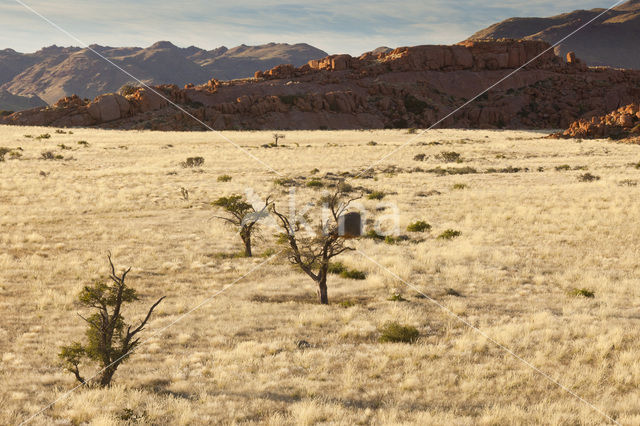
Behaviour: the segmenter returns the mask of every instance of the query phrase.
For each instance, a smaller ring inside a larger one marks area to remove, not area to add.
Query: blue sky
[[[208,49],[222,46],[232,47],[242,44],[252,45],[270,42],[309,43],[330,53],[350,53],[356,55],[383,45],[393,47],[422,44],[449,44],[463,40],[476,31],[505,18],[516,16],[549,16],[578,9],[610,6],[616,0],[551,1],[547,0],[473,1],[422,0],[366,1],[323,0],[294,2],[290,0],[211,1],[191,0],[181,2],[161,0],[111,0],[107,1],[81,0],[22,0],[27,4],[88,44],[94,43],[113,46],[147,46],[158,40],[169,40],[181,47],[193,45]],[[79,44],[34,15],[14,0],[0,0],[0,49],[8,47],[24,52],[32,52],[44,46],[55,44],[65,46]]]

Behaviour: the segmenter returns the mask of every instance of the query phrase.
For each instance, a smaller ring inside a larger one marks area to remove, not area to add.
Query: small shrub
[[[451,296],[457,297],[461,297],[461,295],[459,292],[452,288],[448,288],[445,290],[445,294]]]
[[[181,165],[184,168],[190,168],[201,167],[204,163],[205,161],[203,157],[190,157],[185,160],[187,161],[182,162]]]
[[[339,302],[339,306],[343,307],[344,308],[348,308],[352,307],[356,305],[356,303],[350,300],[347,300]]]
[[[407,300],[399,293],[394,293],[386,300],[390,301],[399,302],[404,302]]]
[[[342,278],[349,279],[358,280],[362,280],[366,279],[366,275],[365,272],[357,270],[352,269],[348,269],[341,272],[340,275]]]
[[[63,130],[58,129],[54,131],[56,132],[54,133],[59,134],[67,134],[67,132]]]
[[[48,133],[44,133],[46,134],[42,134],[36,137],[37,140],[48,139],[52,138],[50,137],[52,136]]]
[[[629,179],[624,179],[626,180],[619,181],[618,184],[619,186],[623,186],[634,187],[638,185],[638,181]]]
[[[563,164],[565,165],[556,166],[555,169],[557,171],[566,171],[571,170],[571,166],[567,164]]]
[[[593,175],[590,173],[586,173],[579,176],[578,179],[581,182],[591,182],[600,180],[600,177],[598,176]]]
[[[4,156],[12,151],[12,149],[5,147],[0,147],[0,162],[6,161],[5,160]]]
[[[232,180],[232,177],[229,175],[225,175],[227,174],[219,176],[218,175],[217,181],[220,182],[228,182]]]
[[[385,236],[382,235],[377,233],[375,230],[370,230],[365,234],[365,238],[367,238],[377,240],[385,240]]]
[[[419,131],[415,128],[411,128],[407,129],[407,134],[415,134]]]
[[[582,289],[574,288],[575,289],[571,290],[570,294],[577,297],[593,298],[595,297],[595,293],[593,291],[583,288]]]
[[[389,235],[384,238],[385,243],[391,245],[396,244],[400,242],[409,240],[410,239],[406,236],[402,235],[396,237],[391,235]]]
[[[378,145],[378,143],[374,141],[370,141],[366,144],[369,146],[374,146]]]
[[[309,174],[313,175],[318,173],[321,171],[317,168],[315,168],[309,172],[311,173]]]
[[[78,140],[77,144],[82,146],[87,147],[89,146],[89,143],[87,141],[83,140],[79,141]]]
[[[384,343],[388,342],[393,343],[413,343],[419,338],[419,332],[414,326],[405,326],[395,322],[391,322],[384,325],[380,330],[379,342]]]
[[[274,182],[276,185],[288,187],[293,186],[295,186],[295,180],[290,178],[278,178],[274,180]]]
[[[59,144],[58,147],[63,150],[71,150],[72,148],[64,144]]]
[[[267,258],[272,256],[276,254],[276,250],[272,248],[268,248],[263,251],[260,256],[264,258]]]
[[[449,163],[454,162],[459,163],[463,162],[461,154],[458,153],[454,151],[444,151],[437,155],[436,154],[436,158],[445,162]]]
[[[426,156],[425,154],[418,154],[413,157],[414,162],[415,161],[424,161]]]
[[[346,266],[340,262],[332,262],[331,264],[330,262],[328,269],[328,273],[338,275],[347,270]]]
[[[467,185],[463,183],[455,183],[452,188],[455,190],[462,190],[467,188]]]
[[[55,154],[51,151],[46,151],[41,153],[41,158],[44,160],[61,160],[65,158],[63,156],[59,154]]]
[[[320,180],[316,179],[310,179],[306,184],[307,187],[314,188],[320,188],[324,186],[324,185]]]
[[[424,221],[415,221],[417,222],[410,223],[407,227],[407,231],[410,232],[423,232],[428,231],[431,229],[431,225],[427,223]]]
[[[386,195],[384,192],[380,191],[372,191],[372,192],[368,194],[367,198],[370,200],[382,200],[385,196]]]
[[[455,230],[451,229],[447,229],[437,237],[438,239],[449,240],[453,239],[460,236],[462,232]]]

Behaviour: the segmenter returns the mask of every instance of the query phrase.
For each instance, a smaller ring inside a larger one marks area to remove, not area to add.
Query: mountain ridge
[[[183,85],[188,83],[201,84],[213,78],[224,80],[250,77],[258,69],[264,69],[287,63],[299,66],[313,59],[318,59],[328,56],[326,52],[304,43],[293,44],[281,43],[272,43],[256,46],[241,45],[230,49],[223,46],[209,51],[193,46],[181,48],[168,41],[159,41],[146,48],[136,47],[115,47],[92,44],[90,48],[47,46],[33,53],[21,53],[11,49],[0,50],[0,89],[19,96],[38,96],[50,104],[63,97],[75,94],[83,98],[93,98],[101,93],[114,92],[127,83],[135,83],[134,80],[99,57],[92,50],[98,52],[147,84],[174,84]],[[7,109],[0,102],[0,109]]]
[[[632,54],[640,43],[640,0],[631,0],[607,12],[588,26],[569,38],[555,49],[557,55],[563,56],[572,50],[590,66],[608,66],[616,68],[640,69],[640,56]],[[545,18],[524,18],[518,17],[510,18],[490,26],[473,34],[468,40],[512,38],[516,39],[539,40],[554,44],[606,10],[602,8],[587,10],[579,10]]]

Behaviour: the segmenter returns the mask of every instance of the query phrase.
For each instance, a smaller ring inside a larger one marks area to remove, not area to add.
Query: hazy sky
[[[87,44],[94,43],[113,46],[147,46],[158,40],[169,40],[181,47],[194,46],[210,49],[224,45],[231,47],[243,44],[252,45],[270,42],[309,43],[330,53],[345,53],[358,54],[383,45],[391,47],[422,44],[447,44],[461,41],[476,31],[505,18],[516,16],[548,16],[577,9],[607,8],[616,0],[513,0],[503,1],[465,0],[396,0],[392,1],[362,0],[322,0],[294,2],[285,0],[215,1],[193,0],[186,1],[146,0],[22,0]],[[0,0],[0,49],[8,47],[24,52],[32,52],[44,46],[55,44],[65,46],[79,44],[27,10],[14,0]]]

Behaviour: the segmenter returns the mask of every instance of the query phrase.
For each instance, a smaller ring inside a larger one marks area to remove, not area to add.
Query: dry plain
[[[351,242],[360,251],[343,254],[338,260],[367,274],[365,281],[329,277],[329,307],[317,304],[312,281],[280,258],[260,256],[277,247],[272,230],[264,229],[254,248],[255,258],[229,258],[223,254],[241,250],[240,240],[228,226],[214,218],[213,199],[251,188],[263,198],[270,194],[281,204],[288,203],[289,191],[273,182],[280,177],[214,133],[132,132],[74,129],[70,135],[43,128],[1,127],[0,146],[23,150],[0,165],[0,424],[19,424],[76,385],[58,363],[58,347],[79,338],[85,330],[76,296],[83,286],[107,273],[106,253],[111,250],[118,268],[133,267],[128,283],[139,291],[142,300],[126,309],[127,319],[141,319],[148,304],[166,294],[143,335],[148,339],[116,374],[111,389],[79,389],[30,421],[34,424],[452,424],[467,425],[540,424],[593,425],[609,423],[607,418],[488,340],[459,319],[468,322],[622,424],[640,424],[640,268],[640,168],[640,146],[601,141],[563,141],[543,139],[545,132],[437,130],[428,132],[375,167],[372,176],[350,180],[354,186],[385,192],[383,200],[362,200],[372,214],[385,215],[397,207],[400,228],[411,240],[392,244],[363,238]],[[383,131],[287,131],[281,148],[262,148],[271,141],[271,132],[224,132],[225,136],[287,177],[321,177],[328,173],[358,172],[413,137],[403,130]],[[415,344],[378,343],[379,328],[390,320],[417,327],[421,336]],[[295,193],[298,205],[317,199],[322,190],[301,185]],[[474,168],[478,173],[442,176],[427,171],[437,167]],[[406,233],[407,224],[422,219],[433,226],[428,233]],[[435,156],[447,150],[461,154],[462,163],[444,163]],[[196,155],[206,159],[202,168],[182,168],[179,163]],[[435,237],[448,228],[462,232],[458,239],[440,240]],[[429,297],[407,286],[366,257],[370,257]],[[186,316],[181,316],[231,283],[229,288]],[[593,291],[593,298],[574,295],[574,288]],[[65,159],[42,160],[45,150]],[[586,172],[601,180],[579,181]],[[217,181],[220,175],[231,175],[231,182]],[[297,341],[305,340],[311,347],[298,348]],[[405,301],[388,300],[398,292]],[[180,319],[161,333],[154,333]]]

